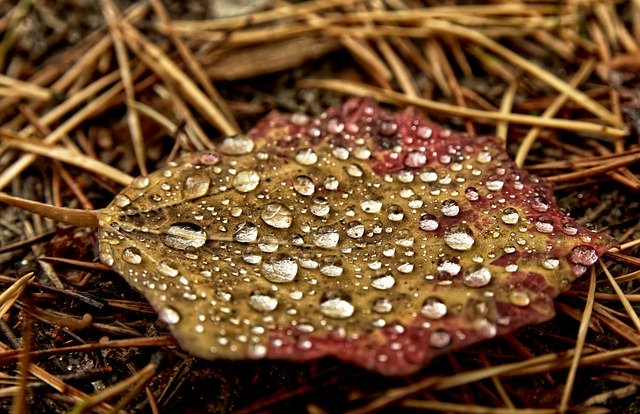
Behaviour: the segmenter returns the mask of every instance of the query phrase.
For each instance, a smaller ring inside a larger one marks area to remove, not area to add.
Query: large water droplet
[[[113,201],[115,205],[121,208],[128,206],[131,202],[131,200],[126,196],[122,194],[119,194],[114,197]]]
[[[245,193],[253,191],[259,185],[260,181],[260,176],[256,171],[252,170],[242,171],[235,176],[232,184],[235,190],[242,193]]]
[[[350,317],[353,315],[355,308],[350,302],[350,297],[346,294],[342,292],[328,292],[323,295],[322,300],[320,305],[322,314],[328,317],[336,319],[345,319]]]
[[[458,259],[452,256],[444,256],[438,260],[437,267],[437,271],[446,273],[449,275],[454,276],[458,274],[461,270],[461,266]]]
[[[451,199],[447,199],[442,202],[441,209],[442,214],[448,217],[453,217],[457,216],[460,210],[458,203],[455,200]]]
[[[292,281],[296,277],[298,269],[297,263],[293,257],[284,255],[278,255],[271,258],[268,262],[264,262],[262,266],[262,275],[268,280],[274,283],[284,283]]]
[[[573,263],[582,265],[589,266],[597,262],[598,258],[598,254],[594,248],[586,245],[580,245],[573,248],[569,256],[569,258]]]
[[[277,238],[272,235],[268,235],[261,237],[258,241],[258,247],[262,252],[267,253],[273,253],[279,248],[279,244]]]
[[[447,313],[447,305],[438,298],[434,297],[430,297],[425,300],[421,309],[421,314],[427,318],[436,320],[444,317]]]
[[[313,239],[314,243],[317,247],[324,248],[332,248],[336,247],[339,241],[339,234],[335,228],[328,226],[325,226],[318,228],[317,232],[313,235]]]
[[[328,200],[324,197],[316,197],[312,199],[311,205],[309,208],[310,212],[314,215],[320,217],[327,215],[330,211],[330,206]]]
[[[278,304],[278,300],[274,297],[268,294],[257,292],[255,292],[250,295],[249,300],[249,306],[253,309],[260,312],[267,312],[275,310]]]
[[[196,173],[186,178],[182,190],[182,196],[186,199],[191,199],[204,196],[207,192],[209,188],[211,182],[210,178],[206,175],[201,173]]]
[[[487,267],[481,266],[483,267],[476,267],[466,270],[462,280],[464,285],[475,288],[481,287],[485,286],[491,282],[492,276],[490,271]]]
[[[140,176],[135,178],[134,178],[131,184],[132,187],[137,189],[141,189],[145,188],[149,186],[150,182],[149,178],[146,176]]]
[[[261,217],[264,222],[269,225],[273,227],[282,229],[290,227],[292,222],[292,215],[288,208],[284,205],[280,203],[270,203],[265,206],[261,212]]]
[[[402,208],[395,204],[391,204],[387,209],[387,216],[389,220],[399,222],[397,221],[402,221],[404,217],[404,213]]]
[[[444,239],[446,244],[450,247],[455,250],[463,251],[468,250],[472,247],[475,242],[472,230],[468,226],[464,225],[458,225],[460,226],[455,226],[447,230],[444,235]]]
[[[250,243],[255,242],[258,236],[258,228],[254,223],[250,222],[241,222],[236,225],[233,236],[234,241],[242,243]]]
[[[439,223],[436,216],[432,214],[426,213],[420,216],[419,226],[421,230],[429,231],[433,231],[437,229],[439,227]]]
[[[312,195],[315,191],[315,186],[313,181],[310,177],[301,175],[302,176],[297,176],[294,180],[293,186],[295,191],[302,195],[307,196]]]
[[[132,264],[140,264],[142,261],[142,256],[141,252],[138,248],[134,247],[128,247],[123,250],[122,257],[125,262]]]
[[[322,264],[320,268],[320,273],[325,276],[332,277],[338,277],[342,275],[344,269],[342,261],[339,257],[335,256],[327,256],[322,260]]]
[[[508,207],[502,210],[502,212],[501,219],[503,223],[508,224],[515,224],[519,221],[520,215],[519,217],[519,213],[515,208],[509,207]]]
[[[542,216],[541,216],[535,221],[534,225],[537,231],[538,231],[542,233],[552,233],[554,230],[554,225],[553,220],[550,216],[544,215]]]
[[[347,236],[351,237],[352,238],[359,238],[363,236],[364,234],[365,228],[363,224],[361,222],[357,221],[352,221],[347,224],[346,231]]]
[[[531,205],[532,209],[538,212],[545,212],[547,211],[549,207],[549,203],[547,199],[543,196],[534,196],[531,202]]]
[[[244,135],[235,135],[237,136],[228,137],[223,140],[218,149],[223,153],[227,155],[241,155],[248,154],[252,152],[254,147],[254,143],[252,139]]]
[[[374,288],[381,290],[385,290],[389,289],[394,286],[395,282],[395,278],[391,275],[384,275],[374,279],[371,284]]]
[[[368,199],[364,200],[360,203],[361,207],[364,212],[369,213],[375,214],[380,212],[382,208],[382,203],[380,200],[376,199]]]
[[[179,322],[181,318],[180,314],[177,310],[173,308],[168,306],[163,306],[158,313],[159,319],[163,322],[169,325],[173,325]]]
[[[312,149],[309,148],[305,149],[299,149],[295,156],[295,160],[300,164],[306,166],[315,164],[318,160],[318,156]]]
[[[198,248],[206,244],[207,236],[203,228],[195,224],[189,223],[177,223],[170,226],[166,231],[161,240],[169,247],[180,250],[184,250],[188,248]]]

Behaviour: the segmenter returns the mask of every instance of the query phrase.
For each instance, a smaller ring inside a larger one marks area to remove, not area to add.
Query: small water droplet
[[[378,313],[385,314],[389,313],[393,310],[393,306],[391,302],[388,298],[384,297],[379,297],[374,300],[372,306],[372,311]]]
[[[508,207],[502,210],[502,212],[501,219],[503,223],[513,225],[511,224],[515,224],[519,221],[519,217],[520,219],[519,213],[516,209],[511,207]]]
[[[265,206],[261,212],[261,217],[264,222],[270,226],[281,229],[290,228],[292,221],[292,215],[288,208],[284,205],[280,203],[270,203]]]
[[[245,193],[250,192],[257,188],[260,182],[260,176],[256,171],[252,170],[242,171],[235,176],[232,184],[235,190],[241,193]]]
[[[166,261],[160,261],[157,267],[157,269],[160,274],[164,276],[171,277],[175,277],[177,276],[179,272],[178,271],[170,262]]]
[[[255,242],[258,236],[258,228],[254,223],[250,222],[241,222],[236,225],[233,236],[234,241],[242,243],[250,243]]]
[[[350,154],[348,149],[340,146],[336,147],[332,150],[332,155],[336,158],[340,160],[344,161],[348,159]]]
[[[448,275],[453,276],[457,275],[461,270],[461,266],[458,259],[452,256],[444,256],[438,260],[437,267],[437,271],[447,273]]]
[[[373,280],[371,284],[372,287],[379,290],[385,290],[389,289],[393,287],[395,283],[395,278],[391,275],[384,275],[373,279]]]
[[[389,220],[397,222],[402,221],[404,217],[404,213],[402,208],[395,204],[391,204],[387,209],[387,216]]]
[[[158,313],[159,319],[163,322],[169,325],[173,325],[179,322],[181,318],[180,314],[177,310],[173,308],[168,306],[163,306]]]
[[[460,210],[458,203],[455,200],[451,199],[447,199],[442,202],[441,209],[442,214],[448,217],[454,217],[458,215]]]
[[[170,226],[166,231],[162,238],[163,243],[169,247],[180,250],[184,250],[188,248],[198,248],[204,245],[207,240],[207,236],[203,228],[195,224],[189,223],[177,223]]]
[[[322,314],[328,317],[336,319],[345,319],[351,317],[355,311],[355,307],[351,304],[349,295],[342,292],[328,292],[323,295],[320,306]]]
[[[336,247],[339,241],[339,234],[335,228],[328,226],[325,226],[318,228],[317,232],[313,235],[313,239],[314,243],[317,247],[324,248],[332,248]]]
[[[360,203],[360,205],[363,211],[367,213],[376,214],[380,212],[382,208],[382,203],[380,200],[376,199],[366,199]]]
[[[338,277],[342,275],[344,269],[342,261],[339,257],[335,256],[328,256],[323,259],[322,264],[320,268],[320,273],[325,276],[332,277]]]
[[[315,186],[313,181],[309,176],[300,175],[295,178],[293,185],[295,191],[302,195],[307,196],[312,195],[315,191]]]
[[[471,268],[465,271],[464,275],[462,280],[464,285],[469,286],[467,287],[477,288],[485,286],[491,282],[492,276],[490,271],[487,267],[481,266],[483,267],[477,267]]]
[[[261,252],[268,253],[272,253],[278,250],[279,244],[277,238],[272,235],[268,235],[261,237],[258,241],[258,247]]]
[[[359,146],[354,149],[353,153],[356,158],[361,160],[365,160],[370,158],[371,156],[371,150],[367,147],[363,146]]]
[[[352,177],[358,178],[363,176],[364,172],[360,166],[356,164],[351,164],[347,166],[346,165],[345,169],[348,175]]]
[[[243,155],[248,154],[252,152],[254,148],[254,141],[247,136],[243,135],[235,135],[237,136],[226,137],[219,146],[219,150],[224,154],[229,155]]]
[[[328,200],[324,197],[316,197],[312,199],[311,205],[309,208],[310,212],[314,215],[320,217],[327,215],[330,211],[330,206]]]
[[[477,160],[478,162],[482,164],[484,164],[489,163],[492,159],[491,153],[487,151],[481,151],[478,153]]]
[[[325,189],[332,191],[336,190],[338,188],[339,184],[339,180],[334,176],[327,176],[324,181],[324,185]]]
[[[430,344],[436,348],[443,348],[450,344],[451,340],[451,336],[446,330],[442,329],[437,329],[431,333],[429,340]]]
[[[363,236],[364,234],[365,228],[363,224],[361,222],[357,221],[352,221],[347,224],[346,231],[347,236],[351,237],[352,238],[359,238]]]
[[[589,246],[585,245],[580,245],[575,247],[574,247],[569,255],[569,258],[573,263],[588,266],[592,265],[598,261],[598,255],[595,249]]]
[[[428,183],[432,183],[438,180],[438,176],[434,169],[430,168],[425,168],[421,173],[420,171],[419,177],[423,182]]]
[[[115,205],[121,208],[128,206],[131,202],[131,200],[126,196],[122,194],[119,194],[115,196],[113,201]]]
[[[301,149],[296,153],[295,158],[296,162],[302,165],[306,166],[315,164],[319,160],[317,155],[310,147],[305,149]]]
[[[428,160],[426,154],[422,151],[412,150],[407,153],[403,161],[404,165],[411,168],[418,168],[426,165]]]
[[[509,294],[509,300],[514,306],[524,307],[529,305],[531,301],[529,294],[523,290],[512,290]]]
[[[257,292],[253,292],[249,298],[249,306],[253,309],[260,312],[267,312],[275,310],[278,305],[278,300],[274,297],[268,294]]]
[[[500,179],[489,179],[486,183],[485,185],[489,191],[498,191],[502,189],[504,185],[504,181]]]
[[[474,187],[467,187],[465,190],[465,198],[470,201],[477,201],[479,198],[479,191]]]
[[[555,258],[545,258],[542,264],[544,268],[549,270],[553,270],[558,268],[560,263],[560,260]]]
[[[132,264],[140,264],[142,261],[142,256],[141,252],[138,248],[134,247],[128,247],[123,250],[122,257],[125,262]]]
[[[134,178],[131,184],[132,187],[137,189],[141,189],[146,188],[150,183],[150,179],[146,176],[141,176]]]
[[[445,231],[444,238],[445,243],[450,247],[455,250],[463,251],[468,250],[472,247],[475,242],[474,236],[472,230],[466,225],[458,225],[460,226],[455,226]]]
[[[549,203],[545,197],[541,196],[534,196],[531,202],[531,205],[532,209],[538,212],[545,212],[547,211],[549,207]]]
[[[537,231],[541,232],[542,233],[552,233],[554,230],[554,226],[553,219],[549,216],[543,215],[545,216],[541,216],[535,221],[534,225]]]
[[[268,280],[274,283],[282,283],[291,282],[296,277],[298,269],[297,263],[293,257],[284,255],[277,255],[271,257],[269,261],[263,263],[262,268],[262,275]]]
[[[186,178],[182,190],[182,196],[186,199],[192,199],[204,196],[207,192],[209,188],[211,181],[207,175],[199,173],[196,173]]]
[[[425,300],[421,309],[421,314],[427,318],[435,320],[440,319],[447,314],[447,305],[438,298],[434,297],[430,297]]]
[[[433,231],[435,230],[439,227],[439,223],[436,216],[432,214],[426,213],[425,213],[420,216],[419,226],[421,230],[428,231]]]

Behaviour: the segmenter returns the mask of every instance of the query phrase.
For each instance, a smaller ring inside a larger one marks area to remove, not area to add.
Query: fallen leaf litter
[[[516,167],[495,137],[477,137],[454,132],[425,119],[412,107],[396,113],[384,111],[370,100],[353,99],[316,117],[274,113],[259,122],[248,134],[225,138],[214,151],[184,154],[179,161],[132,182],[105,208],[98,211],[101,260],[116,270],[149,301],[184,349],[205,359],[271,358],[304,361],[330,355],[387,375],[408,375],[425,366],[435,356],[513,331],[521,326],[548,320],[554,315],[553,300],[615,243],[611,238],[583,227],[560,211],[547,182]]]

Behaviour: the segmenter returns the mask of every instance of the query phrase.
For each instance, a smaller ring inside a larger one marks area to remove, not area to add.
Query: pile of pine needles
[[[104,206],[134,176],[156,169],[180,151],[210,149],[219,137],[240,133],[272,109],[316,113],[348,95],[367,96],[394,106],[414,105],[439,122],[473,134],[488,133],[501,137],[518,164],[556,183],[556,194],[573,216],[613,235],[621,243],[558,300],[559,315],[552,321],[442,358],[412,378],[385,378],[328,360],[313,363],[200,361],[182,352],[141,296],[97,261],[93,231],[68,228],[11,208],[1,207],[0,224],[0,409],[15,412],[113,412],[306,410],[311,413],[334,412],[366,413],[403,408],[419,412],[506,413],[519,414],[633,412],[639,411],[640,321],[638,310],[640,183],[640,1],[491,2],[481,5],[405,0],[344,0],[278,1],[248,15],[213,18],[202,2],[179,2],[167,10],[160,0],[113,2],[19,0],[0,3],[0,190],[55,205],[89,209]]]

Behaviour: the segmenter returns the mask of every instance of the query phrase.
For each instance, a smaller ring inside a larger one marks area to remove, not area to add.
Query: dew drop
[[[312,199],[311,205],[309,208],[310,212],[314,215],[320,217],[327,215],[330,211],[330,206],[328,200],[324,197],[316,197]]]
[[[328,256],[323,259],[322,264],[320,268],[320,273],[325,276],[332,277],[338,277],[342,275],[344,271],[344,269],[342,261],[339,257],[335,256]]]
[[[141,189],[145,188],[149,186],[150,182],[149,178],[146,176],[140,176],[135,178],[134,178],[131,184],[132,187],[137,189]]]
[[[336,190],[338,188],[339,184],[339,180],[334,176],[327,176],[324,181],[324,185],[325,189],[332,191]]]
[[[255,242],[258,236],[258,228],[254,223],[250,222],[241,222],[236,225],[233,236],[234,241],[241,243],[250,243]]]
[[[279,245],[278,240],[272,235],[268,235],[261,237],[258,241],[258,247],[262,252],[267,253],[273,253],[278,249]]]
[[[351,164],[345,167],[345,169],[348,175],[352,177],[358,178],[363,176],[364,172],[361,167],[356,164]]]
[[[181,318],[180,314],[177,310],[173,308],[168,306],[163,306],[158,313],[159,320],[169,325],[173,325],[179,322]]]
[[[420,171],[419,177],[423,182],[428,183],[432,183],[438,180],[438,176],[434,169],[430,168],[425,168],[421,173]]]
[[[492,276],[491,272],[488,268],[483,266],[469,269],[465,271],[464,275],[462,279],[464,285],[473,288],[477,288],[485,286],[491,282]]]
[[[554,227],[553,220],[550,216],[541,216],[535,221],[534,225],[537,231],[543,233],[551,233],[554,231]]]
[[[186,178],[182,190],[182,196],[186,199],[191,199],[204,196],[207,192],[209,188],[211,181],[209,177],[204,174],[196,173]]]
[[[299,149],[295,156],[295,159],[299,164],[307,166],[315,164],[319,160],[317,155],[310,147],[305,149]]]
[[[418,168],[424,166],[428,161],[427,157],[425,153],[421,151],[414,150],[408,152],[405,157],[403,161],[404,165],[411,168]]]
[[[513,225],[511,224],[515,224],[519,221],[520,215],[519,217],[519,213],[515,208],[509,207],[506,208],[502,210],[501,219],[503,223]]]
[[[254,148],[254,141],[250,138],[244,135],[238,135],[234,136],[225,138],[219,146],[219,150],[226,155],[243,155],[248,154],[252,152]]]
[[[340,292],[328,292],[323,295],[320,306],[322,314],[328,317],[336,319],[345,319],[351,317],[355,311],[355,307],[350,303],[350,298],[347,294]]]
[[[284,255],[277,255],[272,257],[271,257],[269,261],[263,263],[262,268],[262,275],[268,280],[274,283],[282,283],[291,282],[296,277],[298,269],[297,263],[293,257]]]
[[[328,226],[324,226],[319,228],[318,228],[317,232],[313,235],[313,239],[314,243],[317,247],[323,248],[327,248],[327,249],[336,247],[339,241],[339,234],[335,228]]]
[[[560,263],[560,260],[555,258],[545,258],[542,264],[544,268],[549,270],[553,270],[558,268]]]
[[[442,202],[441,209],[442,214],[448,217],[454,217],[458,215],[460,210],[458,203],[455,200],[451,199],[447,199]]]
[[[275,310],[278,304],[278,300],[274,297],[268,294],[257,292],[255,292],[250,295],[249,300],[249,306],[253,309],[260,312],[269,312]]]
[[[242,171],[235,176],[232,184],[235,190],[241,193],[245,193],[250,192],[257,188],[260,182],[260,176],[256,171],[252,170]]]
[[[461,270],[461,266],[458,259],[452,256],[445,256],[440,258],[437,264],[437,270],[440,272],[444,272],[452,276],[457,275]]]
[[[312,195],[315,191],[315,186],[313,181],[309,176],[300,175],[295,178],[293,185],[295,191],[302,195],[307,196]]]
[[[160,274],[164,276],[171,277],[176,277],[179,273],[177,269],[172,266],[169,261],[160,261],[157,267],[157,269]]]
[[[531,202],[531,205],[532,209],[538,212],[545,212],[547,211],[549,207],[549,203],[545,197],[541,196],[534,196]]]
[[[380,200],[374,199],[368,199],[361,202],[360,205],[363,211],[367,213],[375,214],[380,212],[382,208],[382,203]]]
[[[592,265],[598,261],[598,255],[595,249],[589,246],[585,245],[580,245],[575,247],[574,247],[569,255],[569,258],[573,263],[588,266]]]
[[[485,186],[486,186],[488,190],[493,191],[498,191],[502,189],[504,185],[504,181],[499,179],[491,179],[486,182]]]
[[[422,315],[430,319],[436,320],[444,317],[447,313],[447,305],[438,298],[434,297],[430,297],[425,300],[422,307],[420,311]]]
[[[138,248],[134,247],[128,247],[123,250],[122,257],[125,262],[132,264],[140,264],[142,261],[142,256],[141,252]]]
[[[393,309],[393,306],[391,302],[388,298],[384,297],[379,297],[374,300],[372,306],[372,311],[377,313],[384,314],[390,313]]]
[[[389,220],[397,222],[402,221],[404,217],[404,213],[402,208],[395,204],[393,204],[388,207],[387,212],[387,216]]]
[[[336,147],[332,150],[332,155],[336,158],[343,161],[347,160],[349,158],[350,154],[348,149],[340,146]]]
[[[430,344],[436,348],[443,348],[450,344],[451,340],[451,336],[446,330],[442,329],[437,329],[431,333],[429,340]]]
[[[371,284],[372,287],[379,290],[385,290],[389,289],[393,287],[395,283],[395,278],[391,275],[384,275],[374,279]]]
[[[264,222],[270,226],[281,229],[290,228],[292,221],[292,215],[288,208],[284,205],[280,203],[270,203],[265,206],[261,212],[261,217]]]
[[[531,299],[529,295],[526,291],[522,290],[514,290],[509,293],[509,300],[514,306],[524,307],[530,305]]]
[[[347,224],[346,231],[347,236],[351,237],[352,238],[359,238],[363,236],[364,234],[365,228],[363,224],[361,222],[357,221],[352,221]]]
[[[474,187],[467,187],[465,190],[465,198],[469,201],[477,201],[479,198],[479,191]]]
[[[439,223],[436,216],[432,214],[426,213],[421,215],[420,219],[419,224],[420,229],[426,231],[432,231],[436,230],[439,226]]]
[[[474,245],[475,241],[472,230],[468,226],[464,225],[458,225],[460,226],[455,226],[445,231],[444,238],[445,243],[450,247],[455,250],[464,251],[468,250]]]
[[[170,226],[166,231],[162,238],[163,243],[169,247],[180,250],[184,250],[188,248],[198,248],[204,245],[207,240],[207,236],[203,228],[195,224],[189,223],[177,223]]]
[[[131,200],[126,196],[122,194],[119,194],[114,197],[113,201],[115,205],[121,208],[128,206],[131,202]]]

